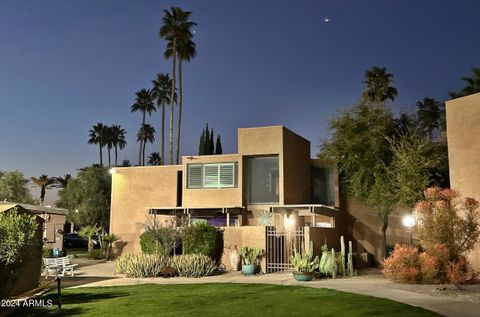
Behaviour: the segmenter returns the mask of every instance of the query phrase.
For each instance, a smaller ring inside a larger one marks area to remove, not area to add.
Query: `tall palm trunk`
[[[102,151],[103,153],[102,149],[102,145],[103,144],[99,143],[100,159],[100,165],[103,166],[103,158]]]
[[[139,166],[142,166],[142,153],[144,152],[143,149],[145,141],[145,140],[143,137],[140,141],[139,158]],[[146,113],[144,110],[143,113],[141,129],[143,129],[144,125],[145,125]]]
[[[44,202],[45,195],[46,189],[46,187],[45,186],[41,186],[41,190],[40,199],[41,206],[43,206]]]
[[[178,65],[179,85],[179,102],[178,125],[177,130],[178,128],[177,139],[176,160],[176,164],[179,165],[180,145],[181,130],[182,112],[183,101],[182,94],[182,60],[183,59],[179,58]]]
[[[146,143],[146,139],[144,139],[143,146],[142,161],[142,165],[145,166],[145,157]]]
[[[108,152],[108,167],[111,167],[111,148],[107,148]]]
[[[114,147],[115,153],[115,166],[119,165],[118,164],[118,160],[117,162],[118,158],[118,146],[119,145],[115,144],[115,149]]]
[[[172,86],[170,104],[170,118],[169,139],[169,148],[170,160],[170,164],[173,164],[173,130],[174,108],[175,96],[176,74],[176,39],[174,36],[173,41],[172,54],[173,58],[172,73]]]
[[[165,109],[166,105],[165,103],[165,99],[163,99],[162,102],[162,116],[161,135],[161,165],[164,165],[165,163],[164,143],[165,125]]]

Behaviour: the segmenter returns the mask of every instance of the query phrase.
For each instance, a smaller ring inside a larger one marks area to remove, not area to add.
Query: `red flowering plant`
[[[417,221],[415,232],[425,252],[421,253],[416,247],[396,245],[392,255],[384,261],[384,275],[396,282],[411,283],[442,283],[449,282],[455,284],[463,283],[470,277],[475,276],[465,256],[480,239],[480,230],[479,223],[480,217],[479,210],[479,202],[472,198],[461,199],[459,193],[450,189],[442,189],[435,186],[424,191],[425,199],[416,203],[415,214]]]

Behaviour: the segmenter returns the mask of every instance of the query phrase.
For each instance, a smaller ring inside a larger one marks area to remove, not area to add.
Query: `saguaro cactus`
[[[341,247],[341,259],[340,265],[339,272],[345,277],[347,273],[346,271],[345,260],[345,247],[344,236],[342,236],[340,237]]]
[[[348,260],[347,264],[348,266],[348,274],[351,278],[352,277],[354,276],[353,259],[353,252],[352,241],[349,241],[349,245]]]

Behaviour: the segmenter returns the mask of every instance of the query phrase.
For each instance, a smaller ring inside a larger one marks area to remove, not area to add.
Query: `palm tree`
[[[137,134],[137,141],[142,143],[143,144],[144,144],[142,149],[143,151],[140,155],[141,160],[140,164],[145,166],[145,156],[146,144],[147,142],[152,143],[155,141],[155,136],[154,138],[155,131],[154,127],[148,124],[143,124],[139,130]]]
[[[110,127],[111,131],[110,130],[111,134],[112,142],[114,147],[115,155],[115,166],[119,165],[118,164],[118,148],[120,149],[124,149],[127,143],[126,140],[125,136],[126,134],[126,130],[121,127],[121,125],[115,125],[115,124]]]
[[[418,110],[417,111],[418,119],[422,128],[433,138],[434,131],[440,127],[440,121],[442,117],[442,106],[439,102],[432,98],[425,98],[417,103]]]
[[[151,165],[155,166],[157,165],[161,165],[162,160],[159,152],[152,152],[148,158],[148,164]]]
[[[55,180],[55,187],[64,189],[67,187],[68,183],[72,178],[70,174],[65,174],[64,177],[56,177]]]
[[[161,157],[165,157],[164,154],[164,145],[165,123],[165,108],[167,104],[170,104],[170,93],[172,85],[172,79],[170,79],[169,74],[158,73],[156,79],[152,81],[153,85],[152,94],[155,99],[156,99],[157,103],[157,109],[162,109],[161,130]],[[176,103],[176,93],[174,97]]]
[[[40,202],[43,207],[46,190],[52,188],[55,183],[56,179],[55,177],[48,177],[48,175],[42,174],[39,178],[33,177],[30,178],[33,183],[41,188],[40,197]]]
[[[451,92],[449,93],[452,98],[458,98],[460,97],[469,95],[480,92],[480,68],[472,68],[473,76],[471,77],[462,77],[462,79],[466,84],[466,86],[458,93]]]
[[[172,87],[170,95],[170,121],[169,138],[170,164],[173,164],[173,126],[174,104],[174,100],[176,80],[176,69],[177,47],[177,43],[181,38],[192,37],[193,35],[190,30],[192,26],[196,25],[196,23],[188,21],[191,12],[184,11],[178,7],[171,7],[170,11],[164,10],[163,24],[159,33],[160,37],[166,40],[171,45],[172,69]]]
[[[151,91],[146,89],[142,89],[136,93],[136,99],[135,103],[131,107],[131,112],[135,112],[139,111],[142,112],[142,124],[140,129],[142,129],[142,126],[145,125],[146,113],[148,112],[149,115],[156,110],[153,100]],[[139,165],[141,165],[142,155],[144,145],[143,140],[140,144],[139,157]]]
[[[100,157],[100,165],[103,166],[103,156],[102,154],[103,150],[103,146],[105,145],[105,134],[106,126],[101,123],[97,123],[97,124],[93,126],[91,130],[89,130],[89,137],[88,144],[97,144],[99,145]]]
[[[87,227],[83,227],[79,232],[79,234],[80,236],[88,238],[88,252],[90,252],[93,250],[94,246],[93,237],[96,233],[100,231],[101,228],[96,226],[85,226]]]
[[[113,141],[111,128],[110,126],[106,126],[104,132],[104,137],[103,139],[105,144],[107,148],[108,160],[108,167],[111,167],[111,150],[113,147]]]
[[[190,33],[186,33],[184,37],[180,38],[177,43],[178,72],[179,82],[179,104],[178,102],[179,110],[178,118],[177,137],[176,162],[176,164],[179,164],[180,147],[181,131],[182,113],[183,105],[183,93],[182,70],[182,61],[189,61],[196,56],[196,45],[191,39]],[[165,57],[170,58],[173,53],[172,43],[170,41],[167,45],[167,49],[165,52]]]
[[[364,97],[368,100],[372,102],[380,102],[382,103],[388,99],[394,101],[398,94],[397,89],[391,86],[392,82],[393,75],[387,72],[385,67],[381,68],[375,65],[372,69],[366,71],[365,75],[365,79],[362,83],[366,84],[366,88],[364,92]]]

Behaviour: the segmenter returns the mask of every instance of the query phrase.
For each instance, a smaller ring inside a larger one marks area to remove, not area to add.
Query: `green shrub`
[[[89,259],[100,260],[105,258],[105,254],[103,250],[92,250],[88,252],[88,257]]]
[[[142,252],[148,254],[153,254],[158,253],[159,249],[159,243],[156,241],[154,236],[151,231],[146,231],[140,235],[140,243]]]
[[[136,255],[134,254],[129,254],[123,255],[118,258],[116,262],[116,273],[120,274],[124,274],[128,277],[140,278],[151,277],[158,277],[162,268],[167,266],[171,266],[171,262],[170,257],[163,256],[158,254],[142,254],[144,253]]]
[[[177,272],[179,276],[188,277],[197,277],[208,276],[212,274],[216,268],[215,262],[208,256],[200,254],[189,254],[185,255],[173,256],[171,259],[171,265]]]
[[[53,248],[43,248],[42,251],[42,257],[45,258],[52,258],[53,256]]]
[[[185,229],[183,235],[182,241],[183,245],[183,254],[202,254],[211,257],[217,264],[220,261],[223,250],[223,239],[221,230],[206,223],[198,223]]]
[[[0,213],[0,296],[1,299],[9,295],[17,279],[22,273],[25,263],[29,263],[33,258],[41,256],[41,246],[40,239],[36,234],[37,226],[36,217],[18,213],[17,208],[15,208],[10,211]]]

